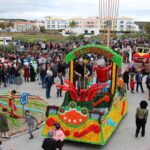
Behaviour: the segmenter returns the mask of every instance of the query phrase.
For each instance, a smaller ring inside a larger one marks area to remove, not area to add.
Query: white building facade
[[[65,35],[65,34],[68,35],[73,33],[74,35],[76,32],[76,35],[83,34],[95,35],[99,35],[102,28],[102,27],[100,28],[99,18],[98,17],[94,17],[82,18],[78,17],[69,19],[58,18],[52,17],[45,17],[44,25],[46,30],[60,30],[58,29],[64,30],[62,34]],[[113,23],[117,21],[113,20],[112,21],[112,26],[113,30],[120,32],[125,32],[129,31],[138,32],[139,30],[138,26],[135,23],[134,19],[129,17],[119,17],[116,24],[117,25],[113,25]],[[76,24],[77,25],[73,28],[70,28],[69,25],[73,20]]]
[[[49,17],[45,17],[45,21],[44,19],[45,25],[45,29],[48,30],[60,30],[68,28],[69,24],[69,21],[65,19],[61,18]]]
[[[119,17],[117,21],[117,26],[116,31],[125,31],[123,32],[129,31],[138,32],[139,30],[138,26],[136,25],[134,19],[129,17]]]

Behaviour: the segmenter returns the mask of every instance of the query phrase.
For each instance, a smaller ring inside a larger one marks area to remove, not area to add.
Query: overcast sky
[[[99,8],[98,9],[99,0],[0,0],[0,18],[11,18],[34,19],[43,19],[45,15],[46,16],[53,16],[70,18],[75,16],[80,17],[94,16],[98,16]],[[150,0],[120,0],[119,16],[127,16],[135,18],[135,20],[150,21]]]

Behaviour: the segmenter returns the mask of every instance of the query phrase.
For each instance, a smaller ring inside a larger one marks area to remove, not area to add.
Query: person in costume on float
[[[79,58],[77,65],[75,67],[75,72],[77,83],[77,85],[78,89],[82,89],[86,88],[86,87],[88,80],[88,76],[90,75],[90,71],[89,70],[84,62],[83,58]]]
[[[15,98],[16,90],[12,90],[8,100],[8,105],[10,108],[12,116],[13,116],[15,111],[17,111],[17,108],[15,104],[14,103]]]
[[[106,62],[105,62],[104,58],[99,59],[97,61],[97,65],[93,67],[93,70],[95,70],[97,75],[97,78],[98,82],[103,83],[107,82],[109,79],[109,72],[111,68],[111,66],[106,66]]]

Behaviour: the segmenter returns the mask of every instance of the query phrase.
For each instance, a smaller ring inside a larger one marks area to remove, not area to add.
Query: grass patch
[[[19,131],[23,131],[27,129],[27,126],[25,122],[25,119],[16,119],[12,118],[7,114],[6,116],[8,121],[10,132],[10,134],[14,134],[18,132]],[[28,102],[25,106],[25,107],[34,109],[43,111],[45,112],[48,104],[46,101],[42,100],[31,99],[29,98]],[[45,113],[43,113],[36,112],[31,110],[30,112],[32,115],[36,117],[39,122],[45,121],[46,117],[45,119]],[[23,116],[23,109],[21,108],[17,108],[16,114],[20,116]],[[20,98],[16,98],[15,101],[15,105],[17,106],[21,106],[20,102]],[[0,98],[0,101],[3,102],[7,103],[8,99],[8,97],[4,97],[6,98]],[[9,111],[11,109],[7,106],[5,107],[8,108]],[[1,108],[0,111],[1,113]]]

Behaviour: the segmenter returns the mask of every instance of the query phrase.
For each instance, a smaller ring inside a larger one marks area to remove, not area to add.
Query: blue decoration
[[[112,121],[109,117],[107,120],[108,127],[109,126],[117,127],[115,126],[117,126],[116,122]]]

